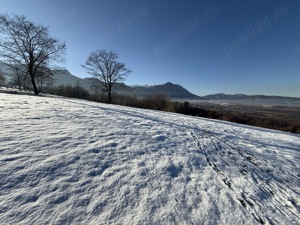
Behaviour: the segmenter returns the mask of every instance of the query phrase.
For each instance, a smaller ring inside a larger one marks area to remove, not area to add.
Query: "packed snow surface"
[[[5,94],[0,95],[0,224],[156,224],[260,224],[283,225],[300,224],[300,136],[287,133],[212,120],[185,116],[176,114],[116,106],[71,99]]]

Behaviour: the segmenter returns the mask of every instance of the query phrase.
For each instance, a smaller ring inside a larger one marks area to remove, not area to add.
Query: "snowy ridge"
[[[0,224],[273,224],[300,224],[300,166],[300,136],[282,132],[175,114],[109,105],[71,99],[0,94],[0,107],[1,111],[0,124]]]

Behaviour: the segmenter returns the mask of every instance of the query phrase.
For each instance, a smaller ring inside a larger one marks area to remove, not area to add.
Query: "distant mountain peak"
[[[200,99],[200,97],[191,93],[187,90],[178,84],[174,84],[170,82],[166,82],[168,83],[153,86],[149,88],[155,92],[161,94],[163,94],[170,98],[187,99]]]
[[[173,84],[172,82],[167,82],[163,85],[175,85],[177,84]]]

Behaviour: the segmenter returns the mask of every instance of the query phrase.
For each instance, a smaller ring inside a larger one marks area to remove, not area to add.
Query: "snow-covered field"
[[[300,224],[300,136],[287,133],[168,113],[102,104],[72,99],[40,97],[8,94],[0,94],[0,224],[165,224],[279,224]]]

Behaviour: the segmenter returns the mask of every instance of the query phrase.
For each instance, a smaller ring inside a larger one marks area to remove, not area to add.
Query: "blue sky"
[[[208,94],[220,93],[235,94],[235,93],[292,96],[300,97],[300,1],[296,0],[283,1],[265,0],[240,1],[236,0],[187,1],[171,0],[160,1],[132,0],[95,0],[83,1],[75,0],[71,1],[55,0],[50,1],[42,0],[0,0],[1,6],[0,13],[22,14],[34,22],[49,26],[51,35],[66,42],[67,48],[66,62],[63,66],[73,74],[82,78],[90,76],[81,66],[85,61],[91,51],[97,49],[111,50],[117,53],[122,61],[133,71],[124,83],[129,85],[140,84],[159,84],[167,82],[178,83],[193,93],[201,96]]]

